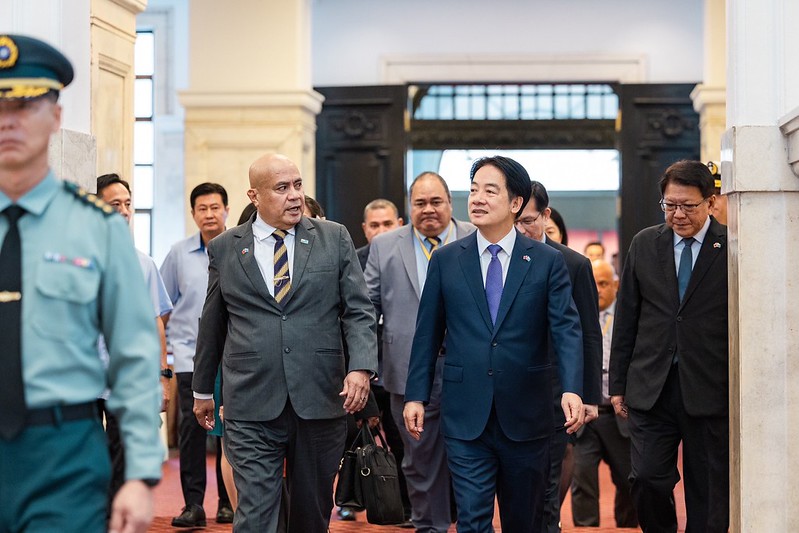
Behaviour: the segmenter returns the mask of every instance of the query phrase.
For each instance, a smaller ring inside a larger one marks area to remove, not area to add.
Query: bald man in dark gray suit
[[[222,362],[226,453],[232,465],[240,502],[233,522],[236,532],[275,532],[277,525],[284,457],[287,462],[287,481],[290,494],[288,533],[322,533],[327,531],[332,505],[332,488],[346,435],[346,414],[362,410],[368,396],[370,379],[377,371],[375,316],[352,241],[346,229],[338,223],[303,217],[304,198],[302,179],[296,165],[282,155],[266,155],[251,165],[249,198],[258,210],[249,221],[209,242],[209,285],[198,337],[194,374],[195,416],[207,429],[214,426],[212,393],[217,369]],[[349,358],[344,358],[343,339],[349,347]]]

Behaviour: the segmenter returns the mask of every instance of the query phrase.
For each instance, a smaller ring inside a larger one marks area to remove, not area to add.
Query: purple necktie
[[[502,274],[502,266],[497,256],[502,247],[496,244],[491,244],[487,248],[491,255],[491,259],[487,271],[485,288],[487,301],[492,323],[495,323],[502,294],[503,289]]]

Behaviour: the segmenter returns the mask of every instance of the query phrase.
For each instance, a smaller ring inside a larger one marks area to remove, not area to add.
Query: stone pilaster
[[[197,184],[207,181],[219,182],[228,189],[233,224],[247,203],[248,168],[255,159],[268,152],[281,152],[295,161],[304,179],[306,193],[313,195],[315,191],[315,117],[321,109],[322,98],[311,86],[310,0],[237,0],[237,8],[221,10],[216,0],[192,0],[190,12],[190,77],[188,90],[180,92],[180,100],[185,109],[185,195]],[[187,228],[195,228],[187,212]]]
[[[793,0],[764,0],[755,5],[747,0],[728,0],[727,7],[728,52],[727,131],[722,142],[723,191],[729,195],[730,339],[731,480],[731,532],[793,531],[799,523],[799,495],[794,487],[799,468],[799,427],[794,422],[799,403],[799,328],[799,284],[797,278],[799,223],[799,180],[790,168],[788,141],[778,124],[788,125],[792,120],[786,114],[799,103],[799,78],[793,74],[799,37],[787,22],[799,20],[799,9]]]

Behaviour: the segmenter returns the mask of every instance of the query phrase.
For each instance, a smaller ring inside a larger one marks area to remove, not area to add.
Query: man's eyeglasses
[[[674,213],[677,209],[681,210],[683,214],[688,215],[695,213],[699,206],[706,202],[708,198],[704,198],[700,203],[694,204],[679,204],[669,203],[664,200],[660,200],[659,204],[663,212],[670,213]]]
[[[526,227],[531,227],[537,220],[541,215],[541,213],[540,213],[534,217],[526,217],[515,220],[515,224],[520,224]]]

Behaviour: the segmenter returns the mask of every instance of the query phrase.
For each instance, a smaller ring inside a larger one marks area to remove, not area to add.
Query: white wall
[[[75,77],[72,83],[62,93],[60,99],[63,108],[62,121],[63,128],[84,133],[90,133],[91,114],[90,93],[91,74],[90,63],[89,0],[0,0],[0,33],[25,34],[44,40],[64,53],[73,65]]]
[[[317,86],[338,85],[370,85],[384,83],[381,61],[390,56],[490,56],[507,55],[530,56],[642,56],[645,64],[641,82],[701,82],[703,54],[703,1],[697,0],[461,0],[312,0],[312,34],[313,84]]]

